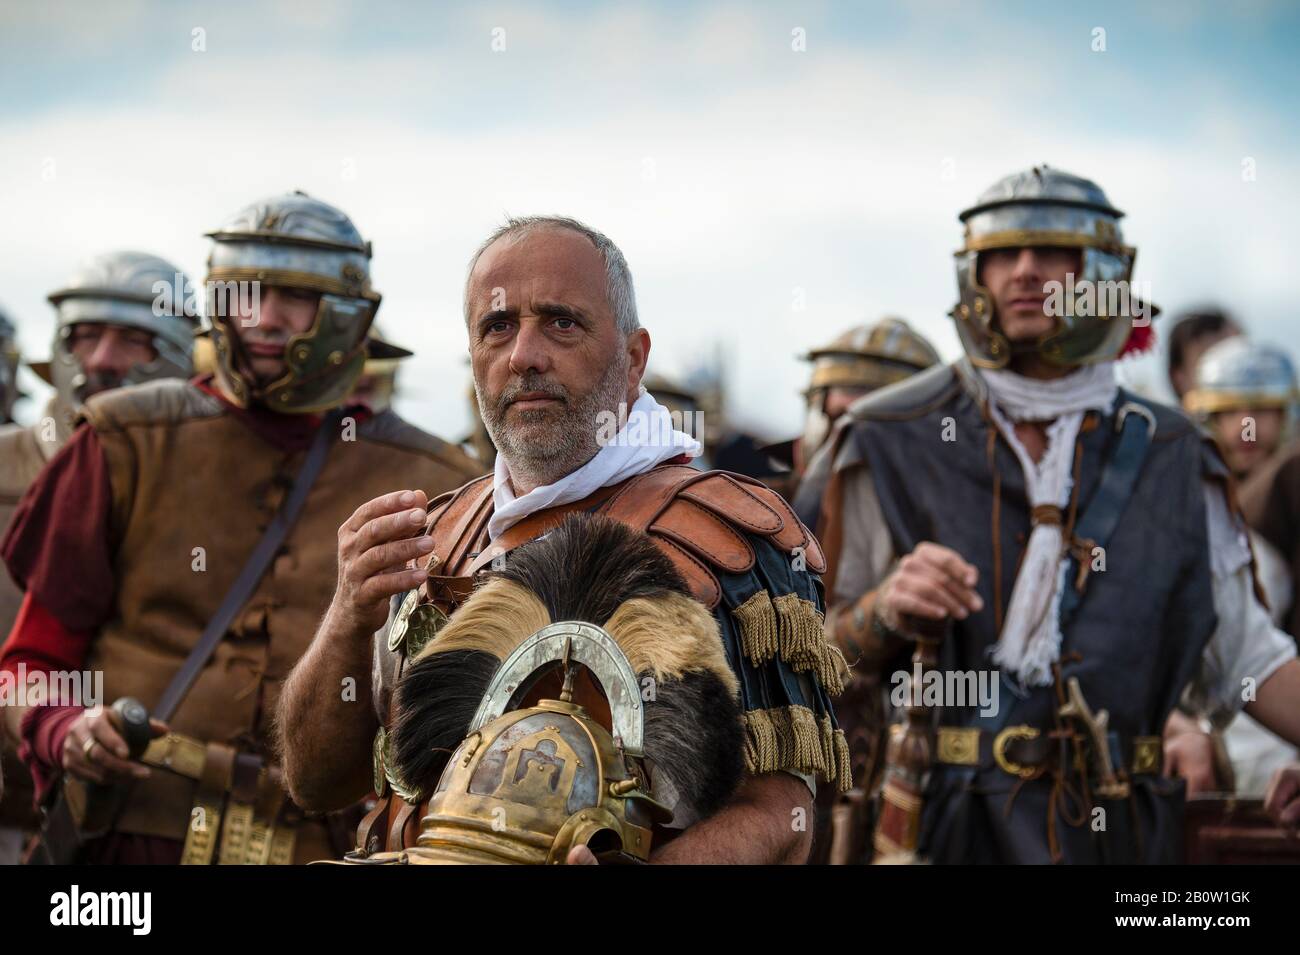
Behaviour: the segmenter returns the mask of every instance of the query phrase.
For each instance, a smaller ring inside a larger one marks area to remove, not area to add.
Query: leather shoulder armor
[[[948,399],[962,385],[952,365],[936,365],[896,383],[869,393],[856,401],[849,408],[847,414],[855,420],[893,420],[917,417]]]
[[[78,415],[78,421],[87,421],[97,432],[116,431],[139,425],[176,423],[188,419],[219,416],[224,412],[221,402],[188,382],[177,379],[164,379],[111,390],[91,397]]]
[[[761,538],[785,554],[802,554],[809,570],[819,574],[825,571],[825,561],[819,544],[780,495],[753,478],[725,471],[703,472],[684,465],[660,467],[628,481],[600,510],[607,515],[648,534],[673,562],[697,598],[709,608],[716,607],[722,597],[718,573],[744,573],[753,568],[756,560],[751,537]]]
[[[683,575],[696,598],[712,609],[722,599],[718,574],[747,572],[754,567],[756,558],[751,538],[758,537],[787,554],[802,554],[808,570],[821,574],[826,568],[820,545],[778,493],[748,476],[722,471],[704,472],[681,464],[660,467],[629,480],[592,509],[650,535]],[[492,475],[486,475],[430,502],[427,528],[439,561],[432,573],[451,576],[462,575],[479,547],[486,545],[486,526],[492,511]]]

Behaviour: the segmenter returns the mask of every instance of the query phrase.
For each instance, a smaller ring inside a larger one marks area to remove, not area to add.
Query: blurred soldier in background
[[[773,458],[789,470],[786,475],[769,482],[790,501],[808,462],[829,436],[834,425],[854,401],[871,392],[904,379],[939,362],[939,355],[928,340],[910,327],[903,318],[887,316],[875,323],[856,326],[839,335],[825,346],[811,350],[802,358],[812,364],[810,382],[804,393],[806,409],[804,434],[765,449]]]
[[[270,742],[270,723],[283,679],[303,651],[334,590],[337,530],[360,502],[396,488],[413,487],[411,506],[480,472],[460,452],[387,412],[347,402],[367,359],[367,336],[380,300],[370,281],[371,247],[344,213],[300,192],[251,204],[213,233],[208,282],[216,374],[189,381],[161,381],[93,396],[81,410],[84,421],[26,494],[0,547],[11,573],[27,590],[19,617],[0,655],[0,670],[103,672],[104,703],[135,697],[155,718],[134,735],[118,712],[51,699],[5,709],[5,729],[21,747],[42,796],[60,789],[35,855],[45,861],[286,864],[336,853],[329,820],[305,817],[286,798]]]
[[[1183,395],[1184,406],[1208,427],[1236,478],[1250,487],[1250,477],[1264,469],[1282,445],[1294,436],[1298,395],[1296,371],[1285,351],[1235,334],[1212,345],[1199,356],[1193,388]],[[1234,788],[1239,796],[1262,796],[1275,771],[1297,758],[1297,751],[1242,712],[1224,731],[1223,737],[1231,763]],[[1258,490],[1241,494],[1251,526],[1250,537],[1258,577],[1275,623],[1297,636],[1287,617],[1295,596],[1295,569],[1283,554],[1296,550],[1296,538],[1277,533],[1279,526],[1271,527],[1276,544],[1257,528],[1263,507]]]
[[[0,426],[14,421],[13,410],[15,404],[22,396],[17,379],[18,370],[20,363],[20,353],[17,340],[17,330],[6,314],[0,309]]]
[[[1206,307],[1183,313],[1172,322],[1168,335],[1167,370],[1170,385],[1177,400],[1181,403],[1185,394],[1194,387],[1198,361],[1204,351],[1222,340],[1241,334],[1241,329],[1235,321],[1223,311],[1214,307]]]
[[[192,311],[154,308],[159,281],[169,289],[178,282],[183,286],[182,302],[190,302],[193,290],[178,268],[160,257],[127,250],[99,256],[82,265],[68,283],[48,296],[57,311],[51,361],[31,364],[34,371],[56,389],[40,420],[27,428],[16,424],[0,427],[0,532],[7,526],[24,492],[70,435],[72,418],[89,396],[123,385],[170,377],[188,378],[197,317]],[[9,786],[0,808],[0,862],[15,862],[20,831],[34,829],[31,780],[6,741],[0,740]],[[0,566],[0,637],[8,634],[18,614],[23,593]],[[11,382],[18,352],[6,349],[4,380]]]
[[[856,400],[873,391],[906,379],[920,371],[940,363],[940,357],[930,342],[900,317],[887,316],[875,323],[856,326],[803,357],[812,363],[810,384],[805,392],[806,420],[804,433],[780,448],[788,448],[790,475],[783,496],[792,501],[808,461],[825,442],[836,423]],[[836,708],[850,745],[855,783],[853,790],[842,795],[828,789],[819,791],[817,805],[819,832],[829,832],[833,813],[839,813],[847,826],[848,815],[860,816],[866,809],[864,799],[877,772],[884,717],[878,673],[862,668],[853,670]],[[831,839],[819,839],[815,845],[813,862],[830,862]]]
[[[397,390],[397,379],[401,361],[413,354],[410,350],[387,341],[376,328],[372,328],[367,340],[367,355],[362,374],[352,392],[351,400],[364,404],[373,412],[377,413],[388,409],[392,406]]]
[[[1219,342],[1202,353],[1197,363],[1194,387],[1183,395],[1184,407],[1203,421],[1214,436],[1235,476],[1243,481],[1293,435],[1298,399],[1296,371],[1288,355],[1281,349],[1236,335]]]

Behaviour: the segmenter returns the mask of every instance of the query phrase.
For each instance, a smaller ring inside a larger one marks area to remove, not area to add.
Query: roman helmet
[[[992,249],[1044,246],[1079,248],[1083,261],[1072,290],[1063,290],[1055,327],[1035,343],[1017,343],[1015,350],[1033,351],[1052,364],[1069,367],[1112,360],[1124,349],[1134,328],[1133,315],[1146,315],[1142,330],[1158,310],[1131,297],[1129,289],[1136,249],[1124,243],[1119,223],[1124,213],[1114,207],[1096,183],[1043,165],[1000,179],[959,216],[965,227],[964,244],[955,254],[959,301],[950,313],[964,348],[973,364],[989,368],[1003,368],[1011,359],[1012,347],[998,326],[993,297],[979,281],[979,254]],[[1122,282],[1124,306],[1111,315],[1108,291]]]
[[[18,399],[22,397],[17,380],[17,374],[20,361],[20,354],[15,327],[4,312],[0,309],[0,425],[13,421],[13,408]]]
[[[300,191],[250,204],[208,236],[214,242],[208,262],[208,313],[215,345],[218,377],[237,405],[258,404],[281,413],[313,413],[341,404],[361,376],[367,357],[367,335],[382,298],[370,285],[371,246],[343,212]],[[284,348],[285,374],[272,382],[258,383],[248,370],[248,357],[233,326],[239,311],[231,306],[236,296],[247,300],[247,293],[264,285],[293,288],[321,295],[313,325],[306,332],[290,337]]]
[[[940,357],[928,340],[916,331],[902,318],[888,316],[875,323],[856,326],[842,333],[826,345],[811,350],[802,358],[812,363],[810,385],[804,393],[807,408],[802,454],[806,461],[828,436],[833,422],[826,413],[825,401],[828,390],[835,387],[860,389],[865,393],[899,381],[940,362]]]
[[[433,607],[408,597],[389,631],[389,641],[416,653],[396,687],[392,730],[376,739],[375,786],[381,795],[390,788],[409,803],[428,803],[415,846],[399,852],[355,852],[346,861],[372,863],[451,864],[563,864],[570,849],[585,844],[601,862],[644,862],[649,856],[655,824],[684,827],[717,811],[731,796],[744,774],[744,732],[736,678],[728,666],[712,613],[693,598],[672,563],[646,535],[599,515],[570,515],[557,529],[513,551],[450,619],[439,618]]]
[[[1284,434],[1289,434],[1297,419],[1297,403],[1300,399],[1295,366],[1286,352],[1274,346],[1249,340],[1243,336],[1234,336],[1213,345],[1202,354],[1196,367],[1196,386],[1184,396],[1184,405],[1187,411],[1204,419],[1217,412],[1278,407],[1285,412]]]
[[[74,410],[95,390],[103,390],[103,383],[92,382],[71,348],[71,338],[77,325],[87,323],[117,325],[149,332],[155,357],[148,362],[136,365],[112,388],[163,378],[191,376],[194,336],[198,328],[198,304],[195,289],[181,270],[163,258],[142,252],[124,251],[100,255],[83,264],[65,285],[47,296],[57,315],[50,362],[30,364],[34,372],[55,387],[60,402]]]

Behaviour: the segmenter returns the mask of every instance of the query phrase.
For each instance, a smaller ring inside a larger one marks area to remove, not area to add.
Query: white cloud
[[[1097,179],[1129,217],[1128,238],[1140,247],[1138,270],[1167,309],[1215,295],[1267,329],[1291,319],[1285,210],[1298,208],[1300,167],[1279,141],[1267,105],[1208,102],[1177,119],[1197,135],[1172,135],[1160,114],[1117,136],[1112,115],[1050,105],[1080,99],[1030,26],[1001,28],[999,42],[1024,47],[1016,63],[992,58],[978,71],[935,55],[915,25],[906,43],[853,48],[824,26],[811,26],[807,54],[789,51],[790,16],[733,5],[697,17],[635,6],[544,15],[520,8],[483,8],[435,32],[438,42],[343,52],[320,48],[325,27],[304,33],[302,44],[269,54],[246,43],[229,46],[233,14],[211,21],[208,54],[176,57],[128,102],[75,104],[0,123],[0,208],[15,227],[0,233],[0,301],[20,318],[27,352],[43,358],[53,319],[43,297],[83,256],[119,246],[155,250],[201,276],[207,247],[200,234],[255,197],[299,187],[345,209],[375,245],[375,282],[386,298],[379,318],[389,336],[419,351],[405,375],[402,409],[419,423],[450,437],[464,427],[467,380],[460,301],[465,261],[477,241],[506,213],[561,212],[588,220],[622,245],[631,263],[658,370],[672,375],[724,343],[736,419],[775,435],[799,429],[805,369],[795,356],[853,323],[891,312],[908,316],[950,358],[959,350],[945,314],[954,296],[950,254],[961,238],[955,214],[996,177],[1042,160]],[[1240,181],[1243,143],[1258,155],[1259,181]],[[508,52],[490,53],[493,25],[507,27]],[[792,310],[794,288],[805,289],[807,310]],[[40,178],[47,157],[57,164],[53,182]],[[956,164],[952,182],[940,177],[945,157]],[[324,22],[335,29],[345,13],[335,6]],[[1124,61],[1107,82],[1124,83]]]

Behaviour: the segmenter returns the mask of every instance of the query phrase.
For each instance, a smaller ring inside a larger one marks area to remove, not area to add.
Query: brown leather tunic
[[[115,612],[93,641],[86,667],[103,670],[106,700],[130,694],[152,708],[213,615],[259,537],[287,495],[306,452],[285,453],[244,426],[218,399],[185,382],[167,381],[108,393],[90,400],[84,414],[103,447],[113,493],[110,525],[118,586]],[[337,529],[360,504],[391,490],[416,486],[436,492],[459,484],[480,469],[457,450],[386,412],[361,423],[334,443],[299,518],[266,575],[170,722],[172,730],[202,740],[229,743],[244,751],[270,757],[271,722],[284,678],[307,647],[335,588]],[[194,802],[195,782],[157,769],[149,780],[136,785],[116,829],[183,840]],[[329,849],[300,837],[298,858],[321,858]],[[321,693],[344,692],[344,687],[321,687]]]

